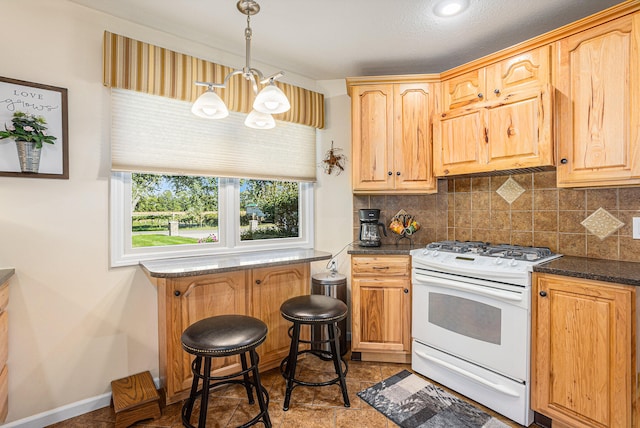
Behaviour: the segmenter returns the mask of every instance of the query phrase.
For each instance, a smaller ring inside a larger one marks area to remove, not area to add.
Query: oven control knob
[[[503,260],[501,257],[499,257],[494,260],[494,264],[498,265],[502,264]]]
[[[432,255],[433,257],[437,257],[439,254],[440,253],[436,250],[434,250]]]
[[[509,266],[515,266],[517,265],[517,261],[515,259],[512,259],[511,261],[510,259]]]

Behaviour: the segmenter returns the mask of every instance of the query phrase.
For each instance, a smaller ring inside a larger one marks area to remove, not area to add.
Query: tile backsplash
[[[358,238],[358,208],[381,208],[381,221],[387,226],[398,210],[402,209],[415,216],[423,228],[412,236],[414,245],[421,246],[433,241],[447,239],[472,240],[519,245],[545,246],[556,252],[567,255],[582,256],[604,259],[640,261],[640,240],[632,240],[632,216],[640,217],[640,187],[572,189],[557,188],[555,171],[511,175],[439,180],[437,195],[406,195],[366,196],[354,195],[354,239]],[[388,232],[388,237],[383,239],[383,243],[394,243],[397,236]]]

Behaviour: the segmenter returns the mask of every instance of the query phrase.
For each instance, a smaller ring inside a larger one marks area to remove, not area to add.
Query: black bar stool
[[[332,297],[320,295],[306,295],[289,299],[282,304],[280,309],[282,317],[294,324],[288,329],[291,342],[289,355],[281,362],[280,369],[286,381],[286,391],[283,410],[288,411],[292,391],[297,385],[312,386],[326,386],[339,383],[341,388],[345,407],[350,407],[345,378],[348,370],[347,362],[341,356],[339,339],[341,334],[337,323],[346,318],[348,309],[345,303]],[[332,359],[337,377],[325,382],[309,382],[296,379],[295,375],[298,355],[310,353],[324,359]],[[329,340],[300,340],[300,330],[302,325],[321,326],[326,326]],[[299,343],[314,344],[322,344],[329,343],[330,351],[314,349],[299,350]],[[344,371],[340,365],[344,363]]]
[[[181,337],[182,346],[185,351],[195,356],[192,366],[193,380],[190,395],[183,405],[182,412],[182,422],[185,427],[196,428],[190,422],[195,400],[200,397],[200,410],[198,428],[205,428],[208,404],[209,392],[212,388],[225,384],[240,384],[244,386],[247,392],[249,404],[254,404],[252,389],[255,389],[260,411],[253,419],[241,426],[243,428],[262,421],[267,428],[272,427],[268,412],[269,395],[261,383],[258,368],[259,357],[255,349],[266,340],[267,328],[266,324],[256,318],[240,315],[223,315],[207,318],[199,321],[186,328]],[[239,354],[243,371],[223,376],[211,376],[211,358],[226,357]],[[247,365],[246,353],[250,356],[251,366]],[[202,387],[198,389],[199,380],[202,380]],[[233,379],[241,376],[243,379]]]

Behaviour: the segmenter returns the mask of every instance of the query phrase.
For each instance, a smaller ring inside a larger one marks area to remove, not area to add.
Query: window
[[[312,247],[312,217],[313,209],[312,184],[292,181],[242,179],[115,172],[112,176],[111,183],[112,267],[135,264],[142,260],[293,247]]]

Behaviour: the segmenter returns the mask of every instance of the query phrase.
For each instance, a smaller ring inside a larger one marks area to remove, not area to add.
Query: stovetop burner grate
[[[506,244],[492,244],[487,242],[477,241],[454,241],[448,240],[446,241],[434,242],[427,245],[426,249],[455,253],[470,253],[490,257],[498,257],[519,260],[530,261],[534,261],[550,257],[556,255],[547,247],[531,247]]]

